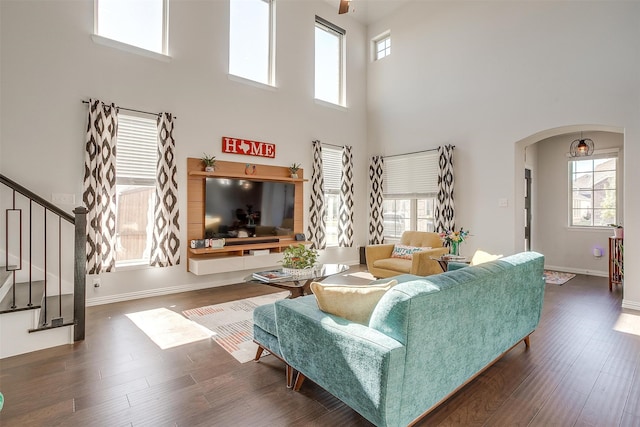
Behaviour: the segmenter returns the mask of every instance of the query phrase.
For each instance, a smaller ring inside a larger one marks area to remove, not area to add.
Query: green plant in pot
[[[317,250],[309,248],[302,244],[297,245],[291,245],[282,252],[284,256],[282,262],[284,272],[296,273],[289,270],[309,270],[313,268],[317,262],[318,254]]]
[[[213,172],[215,169],[216,159],[215,161],[215,156],[210,156],[205,153],[202,154],[204,154],[201,160],[205,167],[205,171],[209,172]]]
[[[298,178],[297,171],[301,168],[301,164],[299,164],[293,163],[289,168],[291,174],[291,178]]]

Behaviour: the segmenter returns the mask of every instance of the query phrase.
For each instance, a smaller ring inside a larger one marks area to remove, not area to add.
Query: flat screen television
[[[256,181],[241,179],[207,177],[206,181],[205,196],[205,238],[222,238],[267,237],[289,235],[294,233],[293,226],[295,191],[295,185],[291,183],[263,181]]]

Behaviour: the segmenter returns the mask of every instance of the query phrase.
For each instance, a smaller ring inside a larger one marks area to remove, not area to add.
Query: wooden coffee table
[[[349,266],[342,264],[323,264],[309,274],[299,278],[293,278],[276,282],[267,282],[256,279],[252,276],[245,277],[245,281],[254,283],[258,283],[275,287],[282,289],[288,290],[292,293],[289,298],[294,298],[306,295],[311,294],[310,285],[313,282],[321,281],[330,276],[342,273],[349,270]]]

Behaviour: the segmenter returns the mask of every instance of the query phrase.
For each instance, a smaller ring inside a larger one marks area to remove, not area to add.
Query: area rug
[[[258,347],[253,341],[253,310],[260,305],[268,304],[287,297],[291,293],[287,291],[276,293],[192,309],[183,311],[183,315],[190,320],[203,326],[212,332],[212,338],[225,350],[241,363],[245,363],[254,359]]]
[[[545,282],[548,284],[562,285],[576,276],[575,274],[555,271],[549,270],[544,270],[544,274]]]

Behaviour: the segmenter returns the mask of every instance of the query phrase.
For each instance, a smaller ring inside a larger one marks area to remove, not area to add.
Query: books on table
[[[253,278],[265,282],[275,282],[287,280],[292,278],[291,274],[285,273],[281,270],[270,270],[268,271],[264,271],[253,273]]]

